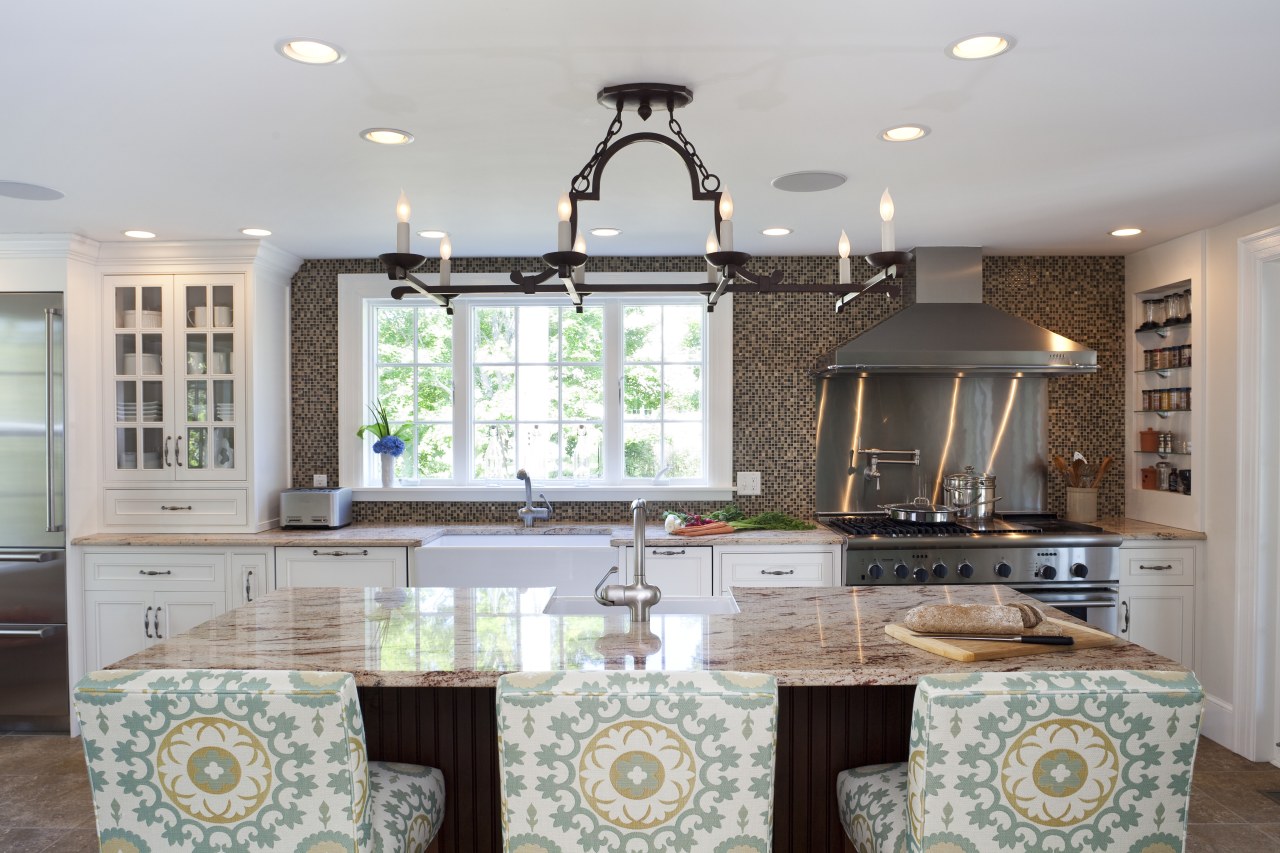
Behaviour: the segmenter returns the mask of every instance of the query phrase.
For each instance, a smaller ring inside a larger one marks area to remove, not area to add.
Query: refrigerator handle
[[[46,419],[46,453],[47,521],[46,532],[58,532],[63,530],[63,526],[55,517],[56,512],[55,473],[54,457],[56,449],[54,387],[54,318],[61,313],[59,309],[53,308],[44,309],[46,337],[45,341]]]

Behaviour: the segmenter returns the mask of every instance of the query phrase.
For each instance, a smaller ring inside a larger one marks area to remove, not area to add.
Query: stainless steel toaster
[[[283,528],[341,528],[352,522],[352,490],[348,488],[298,488],[285,490],[281,494],[280,514]]]

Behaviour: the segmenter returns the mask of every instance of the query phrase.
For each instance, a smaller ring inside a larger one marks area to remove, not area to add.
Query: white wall
[[[1203,388],[1194,388],[1194,407],[1205,411],[1197,451],[1197,489],[1207,541],[1207,565],[1197,572],[1197,674],[1211,698],[1204,731],[1216,740],[1236,749],[1232,711],[1237,702],[1235,676],[1236,575],[1239,549],[1236,541],[1238,441],[1237,429],[1238,393],[1237,385],[1239,276],[1238,251],[1240,239],[1280,225],[1280,204],[1203,231],[1193,233],[1126,258],[1126,282],[1130,292],[1189,278],[1203,295],[1192,308],[1196,322],[1204,325],[1203,345],[1194,352],[1204,371]]]

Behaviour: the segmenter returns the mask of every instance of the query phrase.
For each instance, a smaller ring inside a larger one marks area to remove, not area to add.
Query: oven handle
[[[1109,588],[1072,592],[1056,590],[1039,590],[1033,587],[1014,587],[1015,590],[1051,606],[1058,606],[1086,608],[1116,608],[1118,604],[1118,591]],[[1096,594],[1103,597],[1091,598],[1077,598],[1073,596]]]

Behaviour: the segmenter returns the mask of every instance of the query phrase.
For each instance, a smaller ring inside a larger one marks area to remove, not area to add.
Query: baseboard
[[[1206,693],[1205,702],[1205,711],[1201,733],[1217,743],[1235,751],[1234,711],[1232,704]]]

